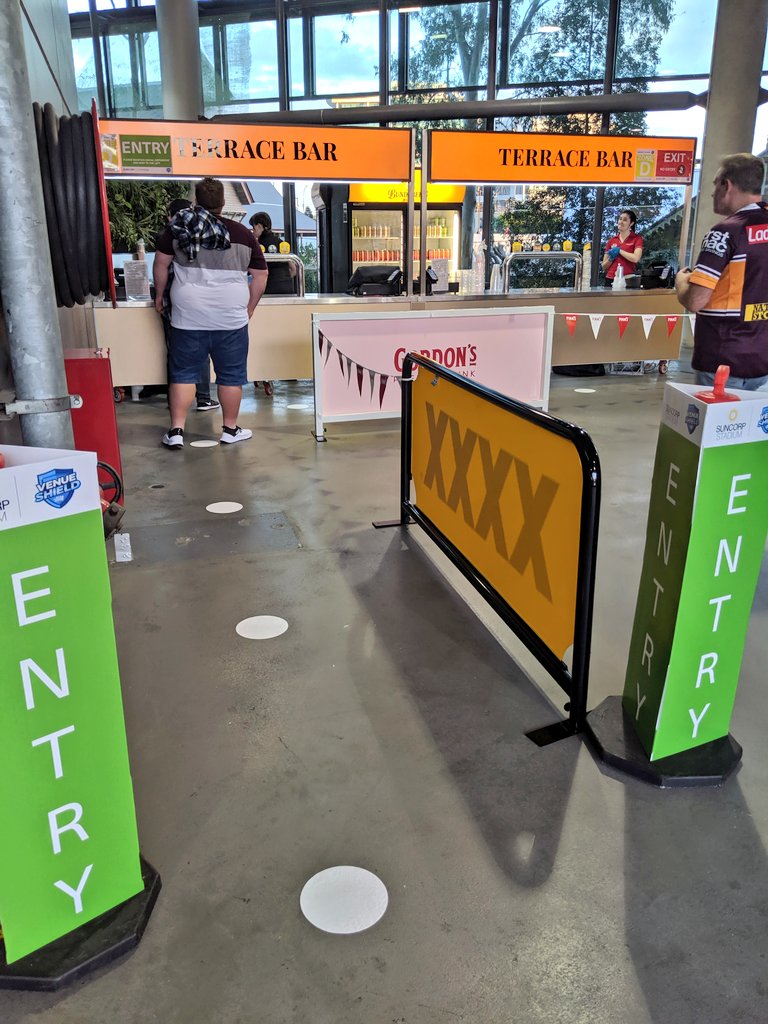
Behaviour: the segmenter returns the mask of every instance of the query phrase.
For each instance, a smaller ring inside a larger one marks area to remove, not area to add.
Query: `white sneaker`
[[[229,444],[247,440],[252,437],[252,430],[245,428],[240,428],[238,425],[235,429],[235,434],[228,433],[227,430],[223,430],[220,440],[223,443]]]
[[[162,439],[162,444],[167,447],[173,449],[183,447],[184,443],[183,432],[182,428],[173,428],[164,435]]]

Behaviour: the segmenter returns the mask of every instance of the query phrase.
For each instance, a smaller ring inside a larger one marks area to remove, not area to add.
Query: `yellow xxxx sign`
[[[421,368],[413,385],[411,466],[415,504],[561,660],[574,641],[583,468],[573,443],[489,401]]]

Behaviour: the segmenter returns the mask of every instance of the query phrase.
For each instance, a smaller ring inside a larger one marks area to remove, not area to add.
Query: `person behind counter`
[[[294,281],[296,274],[296,268],[291,260],[268,262],[268,276],[265,295],[278,295],[295,294]],[[281,239],[272,229],[271,217],[264,211],[258,211],[251,217],[249,222],[254,236],[265,254],[279,254],[280,250]],[[273,392],[272,381],[263,381],[265,396],[270,397]],[[254,386],[257,390],[259,381],[254,381]]]
[[[607,241],[601,265],[605,275],[607,287],[612,287],[614,278],[620,266],[629,286],[634,282],[637,268],[643,252],[643,238],[635,232],[637,220],[635,213],[631,210],[621,210],[618,219],[618,232]]]

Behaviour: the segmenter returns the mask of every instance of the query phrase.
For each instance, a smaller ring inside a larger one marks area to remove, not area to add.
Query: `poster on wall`
[[[395,417],[401,414],[401,382],[404,357],[409,352],[418,352],[480,384],[540,409],[547,409],[548,401],[554,307],[548,306],[488,310],[313,315],[313,351],[316,438],[323,438],[324,423]]]

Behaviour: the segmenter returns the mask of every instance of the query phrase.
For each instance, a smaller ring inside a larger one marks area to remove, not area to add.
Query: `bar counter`
[[[477,308],[548,305],[556,310],[553,334],[552,365],[678,358],[684,313],[672,289],[614,291],[606,290],[536,289],[499,294],[380,297],[355,297],[344,295],[273,296],[262,299],[251,320],[248,374],[250,380],[303,379],[312,378],[311,315],[319,312],[350,313],[401,312]],[[163,333],[160,319],[150,302],[121,301],[114,310],[110,302],[95,302],[85,310],[89,345],[110,349],[114,386],[164,383],[166,374]]]

